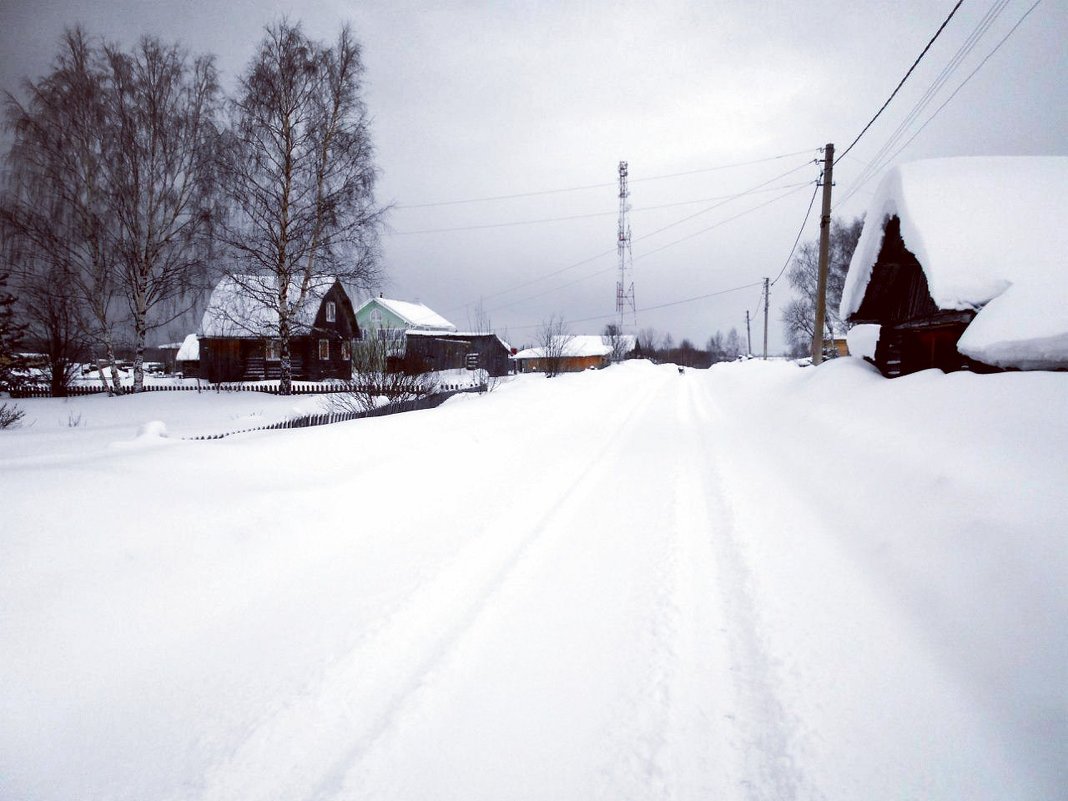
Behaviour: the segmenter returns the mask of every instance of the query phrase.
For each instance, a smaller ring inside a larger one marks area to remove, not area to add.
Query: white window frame
[[[321,361],[329,361],[330,356],[329,339],[319,339],[319,357]]]
[[[327,322],[336,322],[336,303],[333,301],[327,301],[325,313]]]
[[[281,352],[280,341],[276,339],[268,339],[265,348],[265,361],[281,361]]]

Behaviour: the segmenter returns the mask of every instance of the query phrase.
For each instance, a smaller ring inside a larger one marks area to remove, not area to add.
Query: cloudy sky
[[[628,161],[637,325],[703,344],[716,330],[745,329],[746,310],[753,314],[753,350],[761,343],[760,282],[781,272],[813,196],[821,148],[830,141],[840,154],[872,119],[955,4],[952,0],[762,2],[755,0],[603,2],[288,2],[276,0],[158,2],[143,0],[3,0],[0,4],[0,87],[18,93],[18,82],[47,71],[63,28],[79,22],[92,34],[128,43],[144,32],[180,41],[195,53],[215,53],[228,90],[254,51],[265,25],[287,14],[316,38],[331,39],[347,20],[363,44],[367,75],[365,96],[374,120],[382,202],[394,204],[385,241],[386,295],[423,302],[466,329],[481,302],[496,329],[517,345],[532,342],[544,320],[561,315],[574,333],[598,332],[615,317],[618,163]],[[834,170],[835,214],[860,214],[888,164],[922,158],[973,155],[1068,154],[1068,3],[1052,0],[966,0],[889,107]],[[770,348],[783,347],[779,308],[790,292],[784,279],[771,289]],[[818,197],[802,236],[818,237]]]

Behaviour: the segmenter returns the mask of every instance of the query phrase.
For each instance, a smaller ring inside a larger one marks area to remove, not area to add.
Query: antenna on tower
[[[620,161],[618,169],[619,175],[619,194],[620,204],[617,248],[619,261],[619,278],[616,291],[616,310],[619,316],[619,327],[621,332],[625,329],[628,309],[633,326],[637,326],[634,285],[632,275],[633,269],[631,243],[631,234],[628,216],[629,209],[628,166],[627,161]]]

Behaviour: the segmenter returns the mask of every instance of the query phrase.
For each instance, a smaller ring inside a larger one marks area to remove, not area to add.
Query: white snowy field
[[[488,395],[456,397],[435,410],[308,429],[251,433],[203,443],[178,437],[241,428],[311,411],[319,399],[243,394],[158,393],[137,397],[23,401],[27,426],[0,434],[4,510],[0,548],[0,799],[384,799],[606,799],[1053,799],[1068,788],[1068,550],[1068,374],[945,375],[931,371],[889,381],[854,359],[811,369],[758,361],[684,373],[642,362],[552,379],[522,375]]]

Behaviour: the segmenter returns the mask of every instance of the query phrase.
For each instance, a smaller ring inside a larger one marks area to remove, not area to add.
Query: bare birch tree
[[[49,275],[62,278],[75,288],[79,303],[77,318],[91,337],[98,342],[111,369],[111,385],[101,370],[101,379],[110,393],[120,390],[115,359],[115,330],[120,321],[119,294],[114,228],[106,177],[107,121],[104,74],[98,53],[80,27],[66,31],[52,71],[38,82],[26,81],[23,88],[28,99],[24,104],[10,94],[6,94],[6,123],[14,138],[9,155],[10,170],[0,215],[14,237],[22,239],[33,251],[39,267]]]
[[[222,173],[231,213],[222,234],[233,260],[227,271],[256,301],[277,315],[283,393],[289,393],[292,379],[290,340],[293,318],[313,285],[325,276],[338,277],[344,284],[367,288],[377,278],[378,236],[382,210],[373,202],[376,176],[367,112],[361,96],[363,69],[360,47],[346,25],[332,48],[308,39],[298,25],[283,21],[267,28],[265,37],[241,81],[240,95],[232,106],[232,119],[222,153]]]
[[[801,354],[809,352],[812,342],[818,279],[818,240],[812,240],[802,244],[787,273],[787,277],[796,294],[783,309],[782,318],[793,352]],[[863,227],[863,216],[847,221],[837,218],[832,219],[831,224],[827,282],[826,317],[827,334],[842,331],[846,326],[837,313],[850,262]]]
[[[538,333],[538,343],[542,350],[546,378],[554,377],[562,371],[564,357],[568,355],[573,337],[570,333],[563,316],[553,315],[544,322]]]
[[[211,227],[214,216],[214,175],[219,89],[215,67],[210,56],[191,59],[184,50],[153,37],[143,37],[130,54],[110,45],[103,47],[107,66],[105,100],[108,122],[106,177],[115,230],[117,273],[128,305],[134,333],[134,392],[142,389],[144,352],[148,330],[167,324],[185,312],[203,284],[211,243]]]

